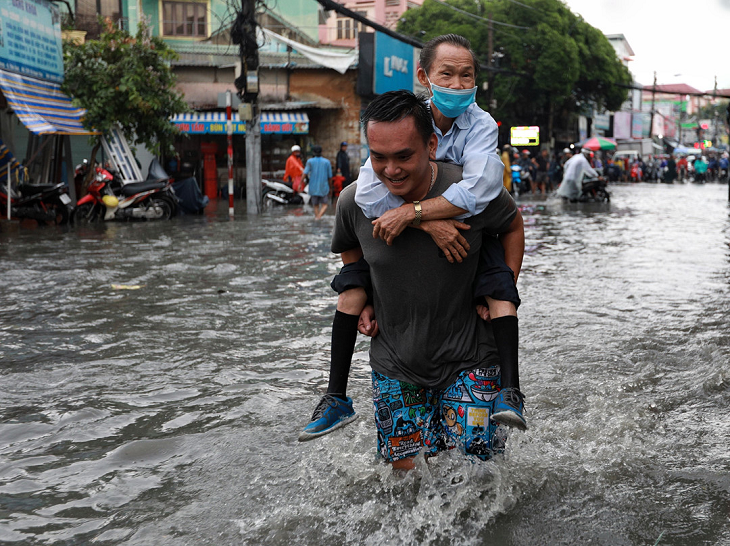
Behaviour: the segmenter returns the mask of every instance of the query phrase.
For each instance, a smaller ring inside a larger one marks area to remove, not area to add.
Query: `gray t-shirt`
[[[442,252],[427,233],[411,227],[406,228],[389,247],[382,239],[373,239],[371,222],[355,203],[355,183],[340,193],[331,248],[337,254],[360,246],[371,269],[374,306],[380,334],[371,340],[370,363],[374,370],[392,379],[401,380],[423,387],[446,388],[461,371],[499,364],[490,325],[478,318],[473,300],[472,286],[477,270],[482,237],[505,232],[517,213],[516,204],[505,189],[482,213],[464,220],[472,229],[461,232],[471,246],[467,258],[461,263],[449,263]],[[440,196],[451,184],[461,180],[461,166],[438,162],[439,170],[434,186],[424,199]]]

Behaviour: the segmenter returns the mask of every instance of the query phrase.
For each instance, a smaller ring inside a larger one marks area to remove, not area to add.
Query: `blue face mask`
[[[431,86],[432,96],[432,102],[444,116],[451,118],[455,118],[467,110],[468,107],[474,102],[477,88],[476,86],[470,89],[454,89],[442,87],[434,84],[428,80]]]

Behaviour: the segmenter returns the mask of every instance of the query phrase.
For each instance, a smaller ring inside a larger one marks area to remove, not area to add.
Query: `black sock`
[[[515,316],[504,316],[490,320],[500,360],[501,374],[501,384],[502,388],[519,388],[518,355],[518,318]]]
[[[333,321],[331,345],[331,362],[328,388],[326,392],[346,401],[346,392],[351,363],[357,336],[357,326],[360,315],[350,315],[337,310]]]

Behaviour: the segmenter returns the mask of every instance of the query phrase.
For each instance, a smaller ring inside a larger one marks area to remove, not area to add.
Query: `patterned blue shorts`
[[[391,379],[372,370],[373,398],[379,452],[386,461],[390,462],[417,455],[422,449],[428,454],[435,454],[440,451],[457,447],[467,455],[473,455],[487,461],[494,453],[503,451],[506,435],[505,430],[490,421],[495,397],[499,391],[500,378],[498,366],[462,371],[452,385],[445,389],[434,389],[422,388],[409,383]]]

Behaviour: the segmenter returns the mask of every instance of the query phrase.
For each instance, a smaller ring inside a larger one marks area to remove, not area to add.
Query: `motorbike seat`
[[[605,183],[600,180],[601,179],[595,178],[589,178],[582,181],[582,190],[587,191],[600,188],[605,187]]]
[[[147,191],[163,189],[167,186],[167,182],[145,181],[140,182],[134,182],[123,185],[121,191],[124,196],[130,196]]]
[[[26,196],[37,194],[44,192],[49,191],[56,188],[57,184],[50,183],[46,184],[21,184],[17,188],[21,195]]]

